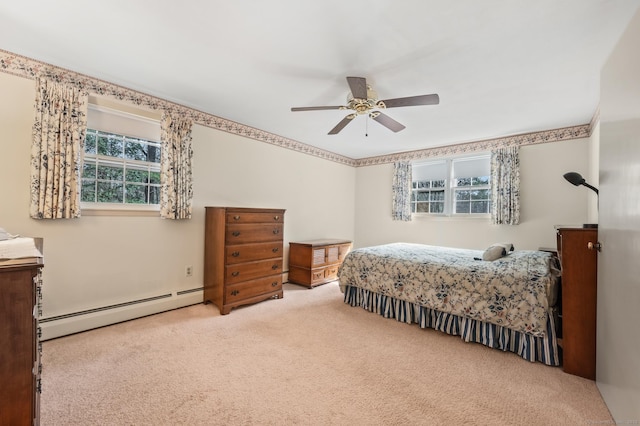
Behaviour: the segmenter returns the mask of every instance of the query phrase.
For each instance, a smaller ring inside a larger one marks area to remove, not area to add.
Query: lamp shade
[[[582,185],[592,190],[597,194],[599,193],[598,189],[587,183],[583,177],[579,173],[575,172],[568,172],[563,175],[563,176],[567,181],[576,186]]]
[[[585,179],[579,173],[575,172],[568,172],[563,175],[566,180],[572,184],[576,186],[577,186],[581,185],[585,183]]]

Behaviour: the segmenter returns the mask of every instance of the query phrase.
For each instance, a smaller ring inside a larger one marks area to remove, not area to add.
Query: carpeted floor
[[[221,316],[214,305],[197,305],[112,326],[44,342],[41,405],[41,425],[294,425],[415,425],[529,425],[614,424],[594,382],[566,374],[560,369],[526,361],[516,355],[494,350],[434,331],[402,323],[344,304],[336,282],[312,290],[286,283],[284,297],[233,310],[229,315]]]

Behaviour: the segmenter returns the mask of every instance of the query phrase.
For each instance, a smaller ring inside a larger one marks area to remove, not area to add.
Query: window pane
[[[147,170],[133,169],[127,169],[126,172],[126,179],[124,179],[128,182],[133,182],[146,183],[148,182],[149,174]]]
[[[92,162],[87,162],[86,160],[83,164],[82,171],[82,177],[84,178],[95,179],[96,177],[96,164]]]
[[[149,189],[149,196],[148,203],[153,204],[159,204],[160,202],[160,187],[158,186],[150,186]]]
[[[148,154],[147,150],[148,146],[147,144],[136,139],[126,138],[124,154],[125,156],[124,158],[143,161],[148,161]]]
[[[455,186],[461,187],[462,186],[471,186],[472,178],[468,178],[464,177],[466,178],[459,178],[455,180]]]
[[[489,202],[487,201],[477,201],[471,203],[471,213],[489,213]]]
[[[433,201],[444,201],[445,197],[445,195],[444,191],[431,191],[430,196],[430,200]]]
[[[420,213],[428,213],[429,211],[429,203],[417,203],[416,207],[416,211]]]
[[[160,163],[161,159],[161,148],[159,144],[149,144],[148,147],[148,161],[151,162],[156,163]]]
[[[476,190],[470,191],[471,193],[471,199],[474,200],[488,200],[489,198],[489,190],[487,189],[484,189],[480,190]]]
[[[481,177],[474,177],[472,180],[472,185],[476,186],[481,185],[489,185],[490,177],[488,176],[483,176]]]
[[[455,203],[456,207],[456,213],[469,213],[470,211],[470,202],[468,201],[458,201]]]
[[[112,157],[123,158],[123,137],[116,135],[100,133],[98,137],[98,145],[97,150],[99,155],[112,156]]]
[[[125,202],[127,203],[146,204],[147,192],[147,185],[130,184],[126,184],[126,195]]]
[[[85,138],[85,142],[84,151],[85,153],[94,154],[96,153],[96,142],[97,138],[95,133],[93,132],[88,131]]]
[[[95,180],[88,180],[82,179],[81,190],[81,202],[96,202],[96,195]]]
[[[417,192],[417,201],[428,201],[429,199],[429,191],[419,191],[421,192]]]
[[[455,197],[457,201],[465,201],[470,199],[470,192],[472,191],[466,190],[458,190],[460,191],[455,191]]]
[[[123,181],[123,175],[124,173],[123,166],[110,166],[102,164],[98,164],[98,168],[97,175],[98,179],[106,180],[119,181]]]
[[[118,203],[123,203],[123,184],[115,182],[97,182],[97,202]]]
[[[435,188],[444,188],[445,186],[445,180],[434,180],[436,181],[432,181],[432,187]]]
[[[431,204],[431,212],[434,213],[443,213],[444,211],[444,202],[434,202],[432,203]]]
[[[428,181],[421,181],[417,182],[417,188],[421,188],[419,189],[425,188],[429,188],[430,184],[430,182]]]

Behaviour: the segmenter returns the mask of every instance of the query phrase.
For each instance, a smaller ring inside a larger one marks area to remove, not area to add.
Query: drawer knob
[[[240,252],[236,251],[232,253],[233,258],[234,257],[238,257],[240,254]]]
[[[278,229],[274,229],[273,232],[273,234],[279,234],[280,230]]]
[[[235,271],[230,274],[234,277],[235,277],[239,276],[240,272],[239,271]]]
[[[278,282],[272,282],[272,287],[277,287],[278,286]]]
[[[279,216],[277,215],[275,216],[274,217],[275,222],[276,221],[279,220]]]
[[[273,248],[272,251],[273,253],[277,253],[279,250],[279,248],[275,247],[277,248]]]
[[[231,293],[232,296],[235,296],[239,294],[239,291],[237,290],[233,290]]]
[[[240,220],[240,216],[238,215],[236,215],[233,217],[235,221]]]
[[[272,270],[275,270],[279,268],[280,267],[276,264],[275,264],[273,265],[272,266]]]
[[[232,235],[236,237],[238,237],[240,235],[240,231],[235,231],[231,233],[233,234]]]

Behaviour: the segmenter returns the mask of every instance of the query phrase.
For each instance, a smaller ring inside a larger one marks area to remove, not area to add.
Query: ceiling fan
[[[347,106],[341,106],[292,107],[290,111],[306,111],[329,110],[337,109],[342,110],[349,109],[355,111],[348,115],[333,128],[328,134],[333,135],[338,133],[357,116],[367,114],[371,118],[394,132],[402,131],[406,127],[379,110],[381,109],[410,106],[431,105],[435,105],[439,103],[439,96],[435,94],[407,97],[383,100],[379,100],[376,92],[366,83],[366,79],[361,77],[347,77],[347,81],[350,88],[350,93],[347,98]]]

